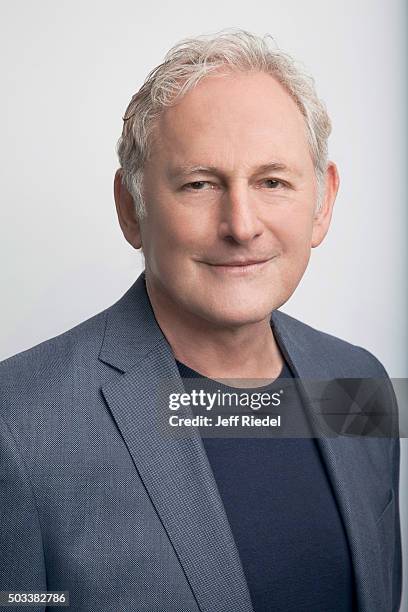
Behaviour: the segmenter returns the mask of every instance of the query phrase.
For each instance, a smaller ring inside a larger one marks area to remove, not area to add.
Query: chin
[[[255,324],[270,318],[273,306],[269,305],[262,307],[258,304],[248,305],[239,304],[235,305],[228,304],[228,305],[217,308],[206,309],[202,314],[202,317],[220,327],[239,327],[247,325]]]

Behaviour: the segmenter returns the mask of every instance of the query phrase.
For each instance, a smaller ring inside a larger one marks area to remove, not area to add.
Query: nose
[[[257,214],[256,202],[251,198],[247,188],[243,185],[231,187],[224,195],[221,210],[221,217],[219,231],[221,238],[241,244],[246,244],[263,233],[263,225]]]

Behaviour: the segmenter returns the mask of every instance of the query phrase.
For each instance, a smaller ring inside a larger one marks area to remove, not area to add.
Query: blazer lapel
[[[200,610],[211,612],[253,612],[248,588],[239,556],[217,486],[198,432],[194,427],[189,438],[164,435],[157,418],[169,412],[162,393],[163,383],[171,382],[172,392],[183,392],[184,390],[172,352],[157,324],[144,288],[143,274],[129,291],[109,312],[104,342],[100,354],[100,359],[121,370],[123,375],[104,385],[102,391],[149,495],[180,561]]]
[[[367,500],[363,494],[366,476],[370,471],[370,455],[378,450],[379,441],[372,437],[334,435],[322,420],[321,411],[326,400],[325,393],[327,386],[324,382],[336,379],[358,377],[358,372],[351,373],[347,362],[337,359],[331,354],[324,354],[324,343],[318,351],[308,337],[303,337],[298,322],[278,311],[273,311],[271,321],[275,337],[281,350],[297,377],[298,388],[311,423],[316,429],[316,440],[321,452],[345,528],[350,547],[359,607],[362,612],[370,612],[375,609],[384,609],[383,592],[380,577],[382,573],[381,556],[378,550],[378,539],[374,516],[367,509]],[[353,412],[361,410],[355,402],[352,406]],[[384,439],[379,443],[388,443]]]

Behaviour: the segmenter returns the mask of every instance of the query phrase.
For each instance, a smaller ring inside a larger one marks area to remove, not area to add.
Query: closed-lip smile
[[[223,274],[238,275],[244,275],[254,273],[257,271],[261,271],[267,263],[271,261],[274,257],[263,259],[234,259],[220,262],[202,261],[216,272]]]
[[[223,266],[221,267],[228,266],[236,266],[240,267],[254,265],[264,263],[270,259],[251,259],[249,260],[234,260],[225,262],[215,263],[208,262],[209,265],[218,266]]]

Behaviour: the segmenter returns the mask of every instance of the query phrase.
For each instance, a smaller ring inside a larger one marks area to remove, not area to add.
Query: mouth
[[[263,270],[274,257],[264,259],[260,259],[234,260],[222,262],[202,262],[209,266],[212,271],[220,274],[237,276],[251,274]]]

